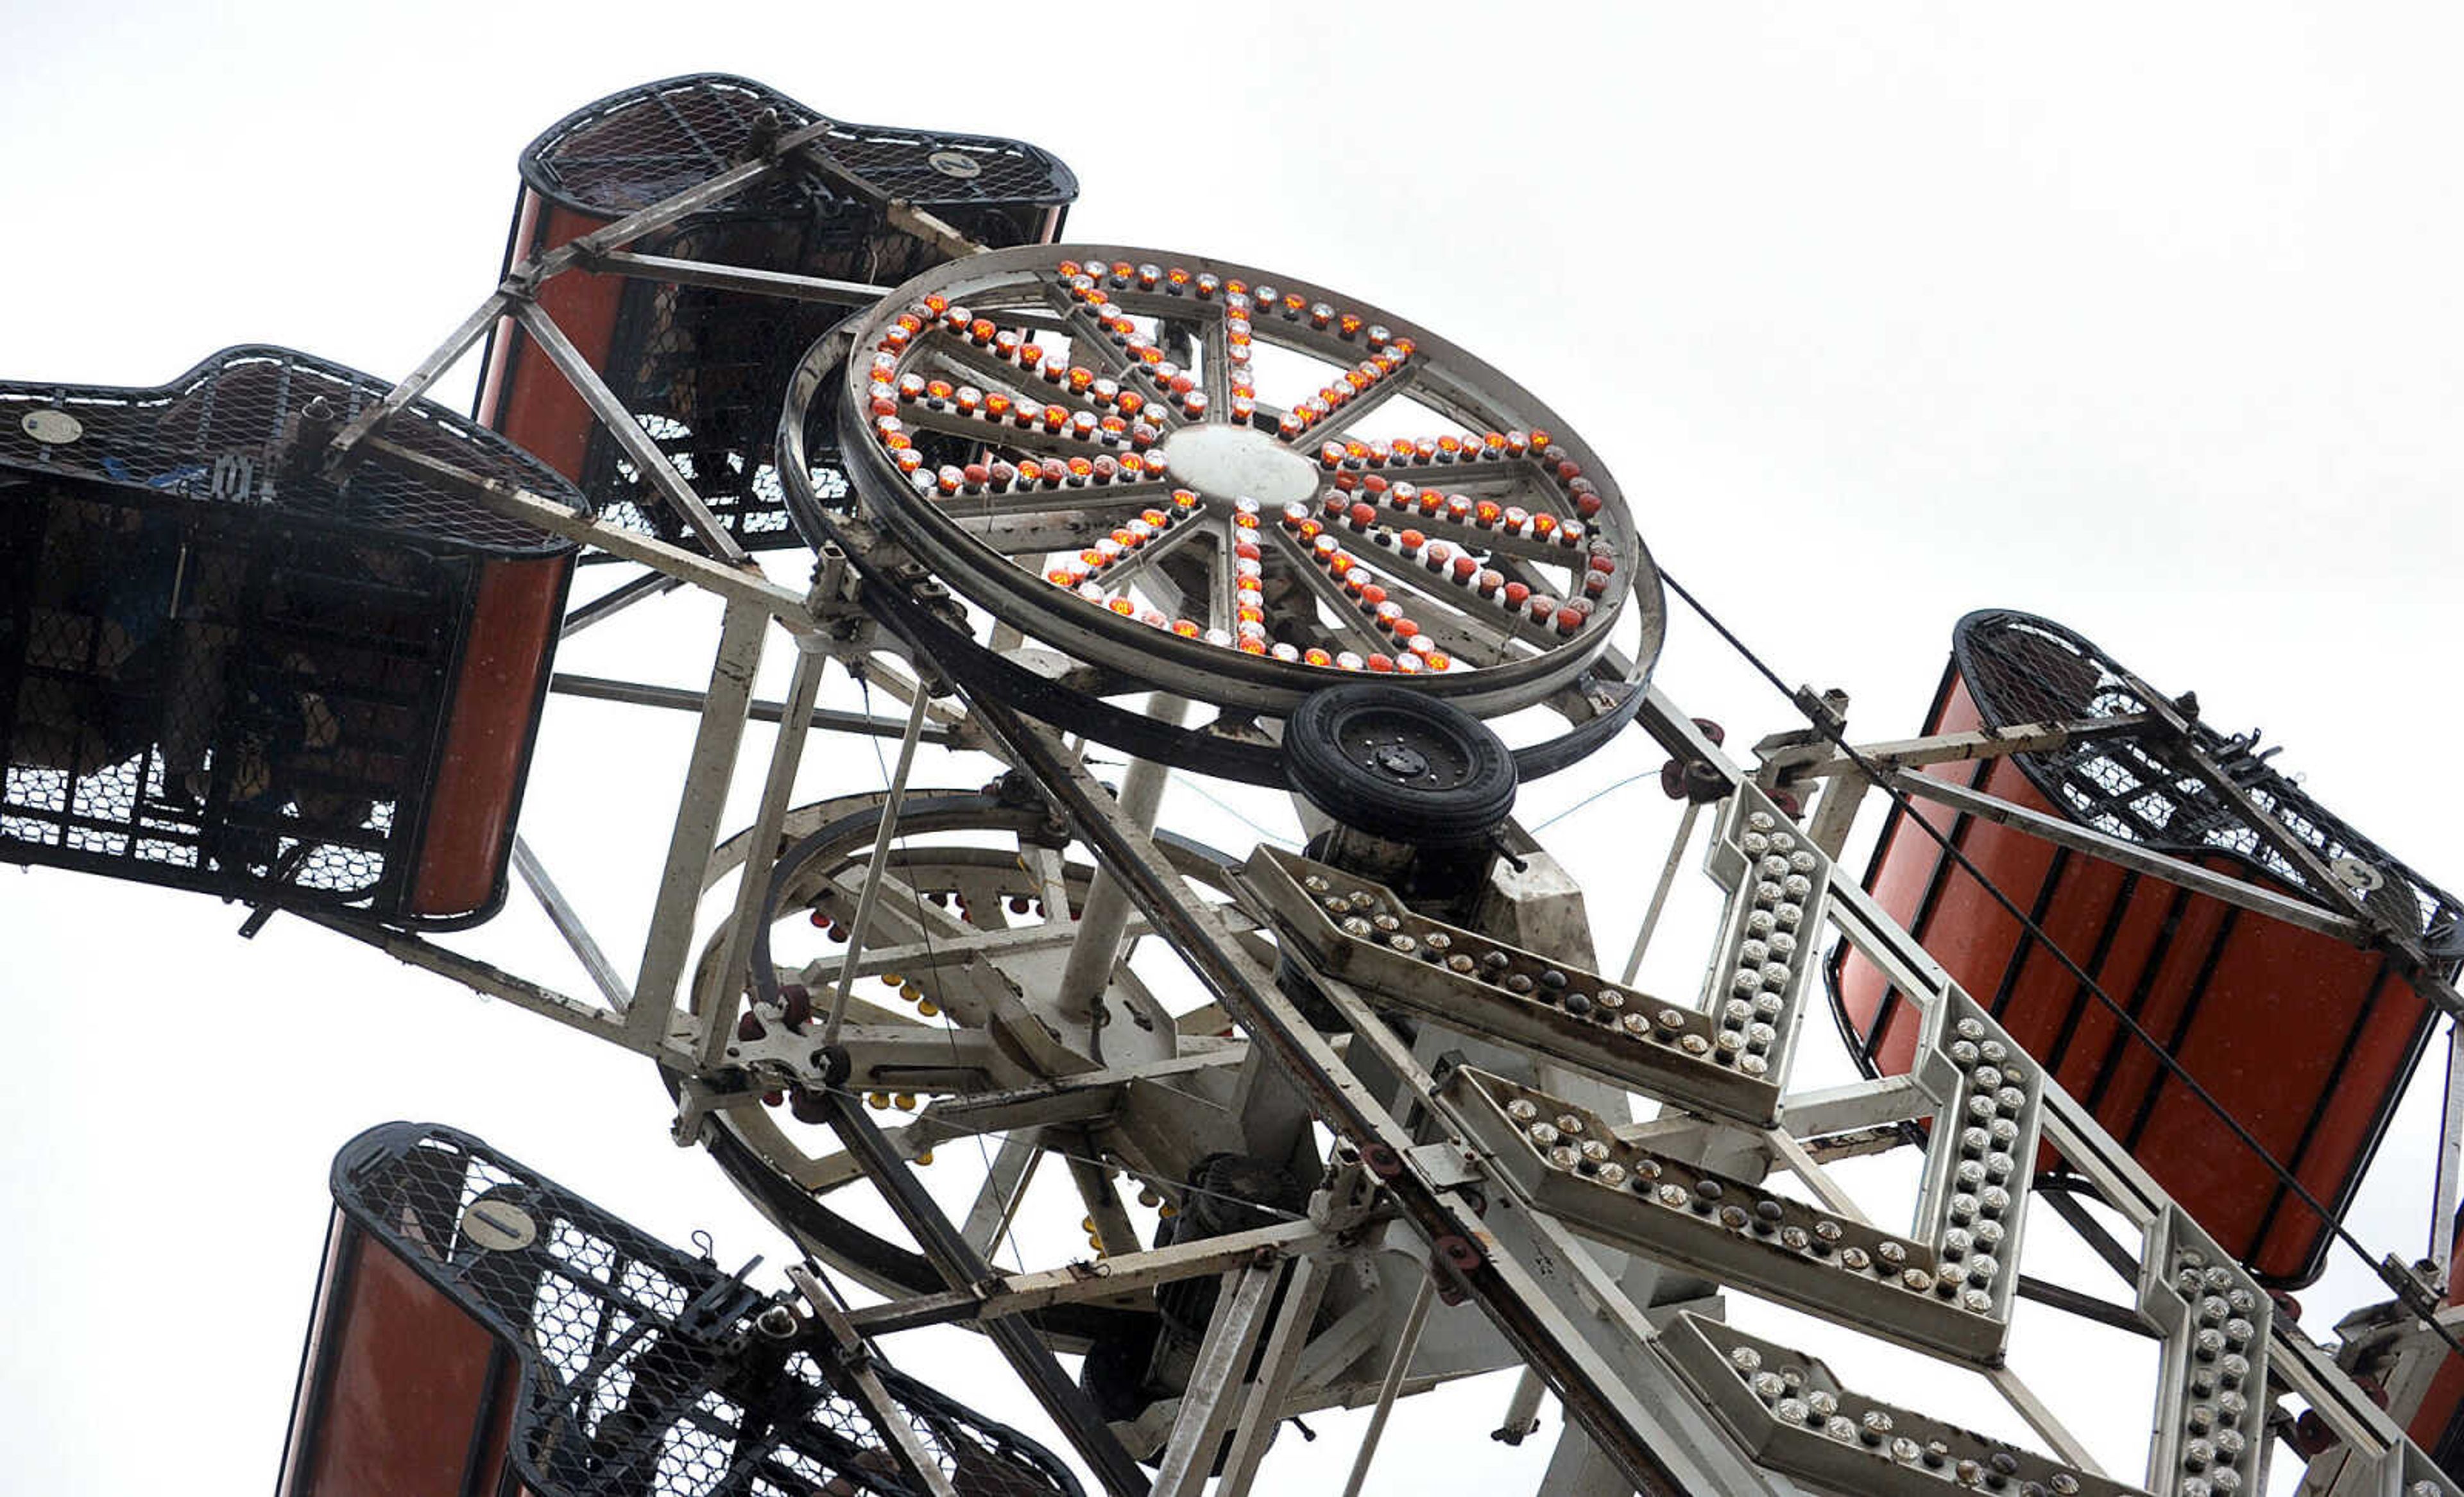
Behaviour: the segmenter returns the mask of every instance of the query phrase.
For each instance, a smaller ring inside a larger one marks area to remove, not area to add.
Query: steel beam
[[[1166,1283],[1224,1272],[1264,1254],[1294,1255],[1322,1250],[1330,1244],[1326,1233],[1309,1222],[1298,1221],[1137,1253],[1118,1254],[1051,1269],[988,1277],[978,1284],[850,1311],[851,1320],[868,1334],[883,1334],[928,1325],[1003,1318],[1061,1304],[1137,1296]]]
[[[1942,804],[1959,812],[2026,831],[2050,842],[2122,866],[2147,876],[2359,946],[2370,945],[2370,934],[2358,921],[2306,901],[2293,898],[2070,822],[2009,803],[1945,779],[1905,771],[1891,774],[1888,783],[1906,794]]]
[[[1111,1183],[1109,1169],[1093,1161],[1091,1144],[1084,1152],[1067,1156],[1068,1172],[1091,1221],[1099,1253],[1134,1250],[1138,1244],[1136,1230]]]
[[[1089,891],[1056,996],[1058,1009],[1066,1018],[1083,1018],[1099,1030],[1102,1023],[1094,1011],[1111,981],[1133,909],[1127,891],[1109,868],[1098,868]],[[1117,815],[1141,831],[1152,831],[1170,775],[1169,766],[1155,760],[1133,760],[1123,775]],[[1188,699],[1157,692],[1150,695],[1147,713],[1159,726],[1177,727],[1187,716]]]
[[[725,564],[701,554],[590,517],[540,495],[374,436],[367,442],[369,455],[395,469],[451,489],[486,508],[545,533],[563,537],[678,578],[729,602],[750,604],[776,616],[791,632],[809,633],[814,627],[805,595],[773,584],[753,565]]]
[[[491,326],[507,312],[512,298],[506,291],[499,289],[471,313],[425,361],[376,404],[367,407],[338,431],[328,444],[321,467],[327,475],[337,475],[361,457],[360,450],[403,409],[419,398],[447,370],[485,336]]]
[[[726,932],[713,990],[700,995],[704,1006],[697,1055],[704,1069],[717,1066],[735,1033],[737,1019],[781,843],[781,828],[787,813],[807,734],[802,725],[812,714],[827,657],[817,649],[799,648],[792,671],[786,707],[776,737],[750,844],[740,868],[735,908]],[[710,860],[706,853],[701,864],[706,872]]]
[[[930,702],[930,693],[920,689],[913,693],[897,760],[884,802],[865,882],[850,927],[849,948],[842,964],[822,1040],[826,1046],[837,1040],[880,890],[889,879],[887,853],[896,834],[898,816]]]
[[[669,457],[540,304],[527,300],[513,307],[517,321],[577,392],[633,464],[638,473],[654,487],[715,557],[731,565],[744,565],[750,556],[715,517]]]
[[[1424,1275],[1417,1286],[1416,1292],[1397,1335],[1380,1384],[1378,1394],[1343,1489],[1342,1497],[1357,1497],[1364,1486],[1392,1410],[1435,1298],[1436,1280]]]
[[[1620,982],[1629,986],[1633,984],[1662,913],[1702,810],[1702,803],[1689,802],[1683,814],[1679,827],[1672,840],[1669,853],[1650,897],[1622,971]]]
[[[1329,1282],[1329,1269],[1322,1258],[1301,1257],[1291,1271],[1281,1307],[1254,1377],[1250,1382],[1224,1460],[1216,1497],[1245,1497],[1281,1421],[1283,1410]]]
[[[2464,1175],[2464,1032],[2451,1020],[2446,1071],[2442,1091],[2440,1137],[2429,1234],[2428,1259],[2438,1266],[2442,1280],[2450,1279],[2459,1191],[2459,1175]]]
[[[1000,1244],[1008,1233],[1045,1151],[1031,1136],[1022,1131],[1003,1137],[960,1230],[969,1246],[989,1262],[995,1258]]]
[[[708,692],[708,701],[689,761],[682,795],[653,907],[631,1009],[626,1015],[626,1028],[637,1039],[667,1033],[693,936],[694,918],[741,743],[746,711],[766,631],[767,618],[758,609],[737,603],[726,609]]]
[[[514,870],[615,1012],[623,1014],[631,1004],[633,994],[524,839],[517,835],[513,843],[511,859]]]
[[[880,207],[891,224],[929,243],[946,258],[958,259],[986,253],[988,247],[971,238],[945,220],[889,193],[831,157],[825,145],[811,144],[795,147],[800,160],[834,184],[849,189]]]
[[[1215,1310],[1196,1358],[1154,1485],[1155,1497],[1201,1497],[1238,1399],[1243,1376],[1266,1319],[1271,1293],[1284,1273],[1281,1262],[1251,1263],[1224,1274]]]
[[[1855,757],[1815,758],[1799,770],[1790,764],[1791,755],[1775,755],[1770,763],[1785,767],[1787,781],[1864,774],[1857,760],[1888,770],[2007,757],[2016,753],[2048,751],[2077,741],[2133,734],[2158,720],[2149,714],[2135,714],[2098,718],[2016,724],[2001,730],[1984,729],[1859,745]],[[1830,746],[1818,740],[1807,746],[1810,754],[1818,755]]]
[[[705,693],[690,690],[556,671],[549,680],[550,693],[576,697],[698,714],[708,705]],[[804,716],[808,728],[883,737],[902,737],[905,725],[898,719],[838,709],[815,707]],[[747,711],[751,720],[775,724],[785,721],[788,708],[781,701],[758,697],[749,703]],[[940,747],[952,743],[953,736],[946,726],[928,723],[921,739]]]
[[[785,1272],[806,1304],[810,1319],[817,1321],[831,1344],[834,1354],[815,1359],[825,1375],[863,1407],[907,1476],[922,1484],[933,1497],[958,1497],[939,1463],[922,1441],[914,1420],[890,1395],[874,1371],[862,1336],[817,1276],[802,1265],[790,1265]]]
[[[360,941],[409,964],[451,980],[483,994],[499,999],[629,1050],[668,1060],[682,1059],[668,1046],[666,1034],[637,1034],[622,1017],[600,1005],[588,1003],[415,936],[365,924],[330,912],[304,909],[297,912],[297,917]]]
[[[837,126],[826,119],[781,135],[769,154],[733,166],[546,253],[533,264],[517,270],[526,271],[534,280],[559,274],[577,265],[586,266],[596,256],[680,220],[741,191],[781,169],[790,155],[801,151]]]
[[[634,577],[597,597],[569,608],[561,624],[560,638],[568,638],[650,597],[661,595],[683,585],[680,579],[650,570]],[[556,690],[552,677],[551,690]]]
[[[1033,1329],[1023,1321],[1005,1316],[988,1321],[987,1333],[1058,1428],[1112,1497],[1144,1497],[1151,1487],[1145,1473]],[[946,1282],[957,1288],[979,1284],[990,1275],[989,1266],[976,1254],[858,1104],[840,1091],[823,1093],[831,1127]]]
[[[869,307],[896,288],[628,252],[611,251],[597,255],[591,263],[592,270],[666,282],[855,307]]]
[[[1075,931],[1067,922],[1047,920],[1039,923],[976,933],[960,941],[946,939],[869,947],[856,972],[859,979],[883,973],[930,971],[940,967],[963,967],[979,960],[1001,961],[1069,946],[1075,938]],[[1149,932],[1143,917],[1133,917],[1125,931],[1130,936],[1143,936]]]

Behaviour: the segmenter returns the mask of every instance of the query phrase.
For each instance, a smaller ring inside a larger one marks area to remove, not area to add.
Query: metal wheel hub
[[[1427,759],[1417,750],[1401,743],[1393,743],[1374,750],[1369,758],[1373,767],[1383,769],[1399,780],[1410,781],[1427,773],[1430,767]]]
[[[1261,506],[1280,507],[1308,501],[1319,492],[1319,471],[1306,458],[1265,431],[1225,425],[1208,425],[1179,430],[1156,449],[1178,482],[1203,493],[1254,498]]]

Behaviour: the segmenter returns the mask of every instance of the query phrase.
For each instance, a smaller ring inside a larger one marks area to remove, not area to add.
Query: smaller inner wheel
[[[1291,787],[1335,822],[1384,840],[1422,847],[1468,846],[1487,839],[1510,812],[1519,783],[1515,761],[1488,726],[1449,704],[1389,683],[1354,682],[1332,687],[1309,696],[1287,720],[1283,745],[1287,778]]]
[[[857,326],[840,433],[866,509],[962,597],[1040,647],[1139,683],[1230,708],[1288,714],[1307,693],[1349,677],[1392,680],[1490,716],[1550,698],[1615,648],[1620,677],[1645,673],[1661,643],[1661,587],[1616,484],[1585,444],[1524,388],[1438,336],[1356,298],[1254,268],[1156,250],[1084,245],[1021,247],[940,266],[888,297]]]

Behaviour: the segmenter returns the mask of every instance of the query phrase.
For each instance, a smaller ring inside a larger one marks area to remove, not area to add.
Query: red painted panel
[[[2416,1060],[2430,1013],[2380,956],[2059,848],[2034,835],[1920,803],[1919,815],[1950,836],[1978,870],[2019,907],[2314,1196],[2338,1210],[2376,1150],[2390,1100]],[[2278,1174],[2074,977],[1930,838],[1900,815],[1886,833],[1864,883],[1965,988],[1982,1002],[2217,1240],[2272,1283],[2299,1284],[2315,1277],[2328,1224],[2282,1187]],[[1839,1002],[1858,1039],[1875,1038],[1873,1063],[1881,1073],[1903,1073],[1912,1065],[1919,1018],[1873,967],[1850,952],[1836,971]],[[1928,767],[2024,807],[2055,812],[2013,761]],[[1981,723],[1963,683],[1947,675],[1925,731],[1963,732]],[[2249,878],[2248,868],[2217,854],[2205,865]]]
[[[484,397],[478,418],[572,480],[580,483],[594,419],[579,393],[546,357],[510,321],[499,323],[489,366],[483,376]],[[547,279],[539,288],[539,302],[594,369],[605,371],[627,278],[576,269]],[[542,253],[601,227],[605,221],[542,203],[535,192],[524,189],[515,245],[519,255]]]
[[[507,856],[542,687],[574,560],[569,556],[488,562],[482,576],[454,690],[442,757],[420,847],[408,912],[422,917],[444,918],[478,911],[492,902]]]
[[[347,1232],[343,1260],[327,1267],[346,1274],[348,1288],[319,1339],[334,1343],[321,1387],[302,1389],[301,1398],[319,1411],[315,1427],[305,1430],[304,1466],[289,1497],[451,1497],[460,1492],[486,1386],[493,1343],[486,1332],[400,1260],[362,1233]]]

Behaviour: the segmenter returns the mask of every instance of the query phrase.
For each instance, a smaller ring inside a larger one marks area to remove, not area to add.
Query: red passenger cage
[[[800,545],[775,467],[775,434],[792,364],[848,307],[581,270],[546,280],[539,301],[742,546],[754,550]],[[823,121],[817,112],[756,81],[715,74],[668,79],[601,99],[562,120],[525,149],[508,265],[554,249],[752,158],[761,131],[802,129]],[[937,249],[891,225],[882,207],[799,158],[783,173],[631,243],[636,253],[881,286],[897,285],[945,258]],[[807,148],[891,198],[929,211],[989,249],[1056,239],[1078,185],[1067,167],[1047,152],[1016,140],[835,122]],[[579,483],[611,521],[695,543],[544,354],[508,319],[492,336],[478,416]],[[834,451],[807,453],[826,493],[846,488]]]
[[[1929,837],[1891,811],[1864,886],[2225,1246],[2270,1283],[2299,1287],[2320,1273],[2334,1226],[2284,1185],[2286,1171],[2341,1221],[2421,1051],[2435,1017],[2394,958],[1990,821],[1918,800],[1914,812],[1951,842],[2265,1148],[2258,1154]],[[1925,772],[2278,892],[2337,908],[2187,760],[2167,727],[2153,723],[2119,733],[2078,736],[2061,748],[1931,766]],[[1994,610],[1965,617],[1925,726],[1928,734],[2132,715],[2147,711],[2133,678],[2081,635],[2038,617]],[[2253,738],[2230,738],[2193,721],[2194,740],[2253,801],[2350,879],[2384,924],[2418,938],[2453,970],[2458,907],[2268,768]],[[1859,1061],[1873,1074],[1905,1072],[1916,1051],[1920,1015],[1876,968],[1842,946],[1828,964],[1836,1002]]]
[[[143,388],[0,384],[0,856],[209,892],[255,905],[338,907],[401,926],[473,923],[496,908],[575,547],[490,513],[439,484],[370,462],[331,482],[297,453],[302,420],[337,425],[385,396],[387,384],[286,348],[229,348],[165,385]],[[419,402],[392,421],[389,441],[585,511],[574,487],[498,436],[441,407]]]
[[[812,1323],[704,1257],[681,1253],[465,1134],[436,1126],[393,1122],[362,1134],[338,1155],[330,1181],[335,1201],[276,1497],[922,1497],[930,1489],[906,1461],[930,1462],[961,1497],[1084,1497],[1069,1469],[1041,1445],[858,1351],[847,1356]],[[863,1365],[890,1402],[886,1409],[851,1383],[851,1368]],[[918,1455],[904,1455],[882,1428],[894,1410]]]

